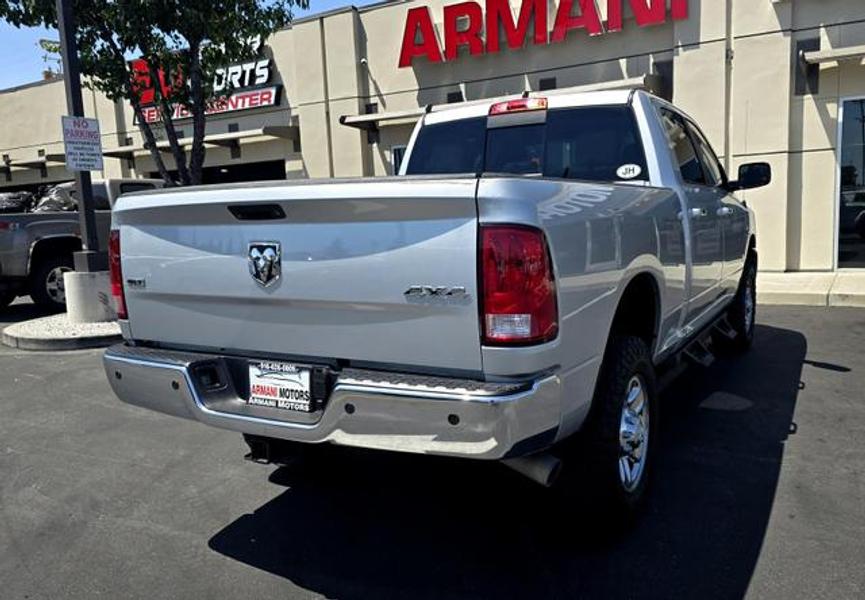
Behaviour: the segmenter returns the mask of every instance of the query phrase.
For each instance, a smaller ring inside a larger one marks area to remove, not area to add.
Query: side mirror
[[[738,174],[738,181],[733,181],[728,183],[728,188],[732,191],[758,188],[766,186],[772,182],[772,174],[771,167],[768,163],[762,162],[744,164],[739,167]]]

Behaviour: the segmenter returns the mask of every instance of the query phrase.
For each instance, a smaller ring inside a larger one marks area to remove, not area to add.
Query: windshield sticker
[[[629,180],[640,176],[642,172],[641,166],[634,164],[625,164],[618,168],[616,172],[617,176],[621,179]]]

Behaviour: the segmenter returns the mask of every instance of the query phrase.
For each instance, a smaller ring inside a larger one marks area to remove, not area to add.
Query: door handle
[[[705,217],[709,214],[706,208],[694,207],[696,208],[690,208],[688,212],[690,217],[696,219]]]
[[[721,217],[725,217],[729,216],[733,214],[733,210],[731,207],[725,206],[720,208],[717,211],[717,216]]]

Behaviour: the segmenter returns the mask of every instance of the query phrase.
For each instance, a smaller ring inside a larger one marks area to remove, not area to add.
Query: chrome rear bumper
[[[405,452],[492,459],[523,455],[548,447],[556,438],[560,420],[561,383],[556,374],[525,382],[494,383],[353,369],[333,372],[329,394],[323,408],[308,414],[248,405],[242,397],[247,384],[241,368],[244,359],[209,354],[158,350],[121,344],[106,350],[103,361],[113,391],[124,402],[218,427],[261,436],[310,443],[328,442],[342,445]],[[202,367],[217,369],[223,384],[219,389],[206,389],[198,374]]]

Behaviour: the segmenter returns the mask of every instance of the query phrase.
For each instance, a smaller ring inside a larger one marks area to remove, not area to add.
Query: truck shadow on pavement
[[[721,359],[708,369],[690,368],[664,392],[659,467],[646,513],[632,530],[615,536],[580,535],[581,528],[598,520],[576,504],[572,509],[552,503],[545,491],[499,465],[379,453],[335,451],[273,472],[270,482],[288,488],[273,500],[233,522],[211,538],[208,546],[218,553],[279,576],[325,597],[352,598],[558,597],[583,598],[737,598],[745,595],[759,556],[771,514],[787,437],[797,431],[793,418],[807,346],[801,333],[760,325],[753,350],[744,357]]]
[[[6,326],[25,321],[54,314],[39,307],[30,301],[28,297],[24,299],[20,299],[5,308],[0,308],[0,332]]]

